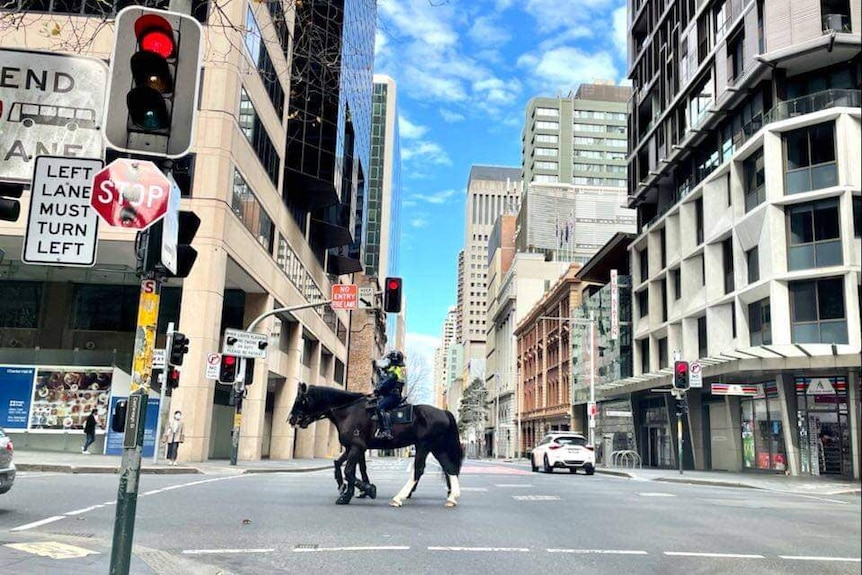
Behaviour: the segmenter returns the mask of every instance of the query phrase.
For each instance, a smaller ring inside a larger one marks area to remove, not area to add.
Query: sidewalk
[[[203,462],[184,463],[180,462],[177,466],[169,466],[162,458],[157,465],[153,463],[152,457],[142,458],[141,474],[232,474],[288,472],[305,472],[332,469],[332,459],[321,459],[265,460],[249,462],[241,461],[235,466],[231,466],[228,460],[211,460]],[[14,454],[14,464],[19,472],[89,473],[117,473],[121,462],[121,456],[87,455],[76,453],[16,450]]]

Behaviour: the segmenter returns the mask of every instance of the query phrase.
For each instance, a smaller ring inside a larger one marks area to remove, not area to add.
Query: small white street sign
[[[222,350],[223,354],[247,358],[266,359],[266,348],[268,344],[268,336],[264,334],[253,333],[229,328],[225,330],[224,339]]]
[[[207,353],[205,379],[212,380],[218,380],[219,372],[222,354],[218,353]]]
[[[29,264],[91,267],[95,264],[98,240],[98,215],[90,205],[93,177],[103,166],[102,160],[48,156],[40,156],[35,159],[27,224],[21,259]]]
[[[154,349],[152,357],[152,369],[162,369],[162,370],[166,368],[166,353],[165,349]]]
[[[34,159],[42,155],[50,155],[83,158],[103,157],[105,148],[102,137],[101,125],[104,114],[105,92],[108,80],[108,66],[98,58],[63,55],[57,53],[1,48],[2,75],[0,82],[0,125],[0,180],[30,182],[33,173]]]
[[[375,299],[374,288],[370,286],[365,286],[363,287],[359,287],[358,292],[358,309],[375,309]]]
[[[703,388],[702,371],[702,364],[698,361],[694,361],[690,363],[689,370],[689,380],[690,388]]]
[[[168,201],[167,210],[163,222],[161,253],[161,263],[173,274],[177,274],[177,248],[179,224],[179,213],[181,192],[175,180],[172,175],[168,172],[167,177],[171,184],[171,189]]]

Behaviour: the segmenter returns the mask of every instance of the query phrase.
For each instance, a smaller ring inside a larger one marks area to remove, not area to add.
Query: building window
[[[732,238],[728,238],[722,242],[723,271],[724,273],[724,293],[727,294],[735,290],[733,253]]]
[[[558,163],[556,162],[538,161],[534,164],[536,169],[552,170],[558,170]]]
[[[853,196],[852,201],[853,223],[854,237],[858,237],[862,236],[862,197],[858,196]]]
[[[748,283],[752,284],[759,281],[759,250],[757,246],[746,252]]]
[[[702,316],[697,319],[698,343],[698,349],[699,357],[707,357],[708,353],[707,319],[706,316]]]
[[[767,345],[772,343],[771,332],[771,311],[769,298],[748,305],[748,312],[750,343],[751,346]]]
[[[848,337],[844,298],[844,287],[842,277],[790,283],[792,314],[792,343],[829,343],[844,344],[848,343]]]
[[[740,28],[739,32],[730,39],[727,44],[727,71],[728,83],[732,85],[744,74],[744,66],[745,62],[744,49],[744,28]]]
[[[648,250],[645,248],[639,252],[639,260],[640,278],[641,282],[646,281],[649,277],[648,254]]]
[[[747,213],[765,201],[765,180],[764,159],[763,150],[761,149],[744,161],[743,165],[745,182],[745,209]]]
[[[669,367],[668,350],[668,341],[666,337],[658,340],[659,348],[659,369],[663,369]]]
[[[665,268],[667,264],[666,247],[666,228],[661,228],[659,235],[659,244],[661,264],[661,269]]]
[[[16,281],[5,281],[0,281],[0,328],[24,328],[34,329],[39,327],[39,320],[42,297],[42,284],[38,282]],[[5,341],[3,345],[8,345]]]
[[[536,121],[536,129],[541,130],[559,130],[559,122],[543,121]]]
[[[674,295],[674,299],[677,300],[681,299],[682,292],[681,281],[681,268],[671,270],[671,276],[673,285]]]
[[[642,318],[648,315],[649,310],[649,306],[648,289],[641,290],[643,291],[637,292],[636,296],[638,304],[638,308],[639,318]]]
[[[791,271],[842,264],[842,250],[840,238],[840,217],[837,199],[830,199],[811,203],[787,207],[788,212],[790,233],[788,253],[788,267]]]
[[[557,149],[545,148],[536,148],[535,153],[536,156],[549,157],[557,157],[558,153]]]
[[[536,115],[542,116],[555,117],[559,117],[559,109],[538,107],[536,110]]]
[[[537,134],[534,140],[538,143],[548,143],[557,144],[559,139],[558,135],[544,134]]]
[[[704,232],[703,209],[703,198],[699,198],[695,201],[696,235],[696,239],[697,245],[703,244],[704,239]]]
[[[73,316],[72,325],[73,329],[81,330],[127,332],[134,332],[135,330],[140,291],[139,286],[79,284],[75,286],[73,298]]]
[[[665,322],[668,320],[667,287],[667,283],[664,278],[660,283],[661,295],[662,315],[662,321]]]
[[[262,165],[274,186],[278,187],[278,181],[280,166],[280,159],[273,143],[260,120],[244,87],[242,87],[239,111],[239,124],[241,129],[254,150]]]
[[[784,138],[786,159],[785,167],[786,189],[786,194],[792,194],[815,190],[837,185],[837,171],[835,149],[834,123],[830,122],[795,130],[787,133]]]
[[[644,373],[649,373],[650,369],[650,357],[649,338],[641,339],[640,346],[641,372]]]
[[[255,196],[253,192],[239,172],[234,168],[234,182],[231,206],[233,211],[260,244],[271,254],[273,250],[273,242],[274,226],[272,221]]]

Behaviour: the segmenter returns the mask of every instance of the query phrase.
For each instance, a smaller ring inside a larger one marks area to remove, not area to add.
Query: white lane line
[[[489,488],[479,487],[461,487],[461,491],[480,492],[487,492]]]
[[[764,555],[754,554],[744,554],[722,553],[696,552],[677,552],[665,551],[664,554],[668,556],[706,557],[717,558],[729,558],[752,559],[764,559]]]
[[[648,552],[643,550],[618,550],[596,549],[547,549],[547,552],[552,553],[590,554],[600,554],[623,555],[648,555]]]
[[[862,558],[837,557],[819,556],[797,556],[779,555],[780,558],[787,560],[810,561],[826,561],[849,562],[862,562]]]
[[[15,532],[27,530],[58,521],[66,517],[63,515],[59,515],[51,517],[27,524],[23,525],[10,529],[11,532]]]
[[[116,501],[109,501],[105,502],[101,505],[106,505],[104,506],[116,504]]]
[[[310,548],[297,548],[291,550],[295,553],[312,552],[344,551],[367,551],[390,550],[409,550],[410,546],[349,546],[347,547],[332,547]]]
[[[529,552],[530,548],[502,547],[430,547],[426,548],[430,551],[458,551],[481,552]]]
[[[97,509],[104,507],[101,503],[100,505],[95,505],[77,510],[64,513],[67,516],[72,516],[77,515],[91,511]]]
[[[257,549],[202,549],[182,550],[183,554],[197,555],[206,554],[244,554],[265,553],[269,553],[276,550],[273,548],[259,548]]]
[[[495,484],[496,487],[507,488],[528,488],[535,487],[531,484]]]
[[[642,492],[638,495],[645,497],[674,497],[677,495],[663,492]]]

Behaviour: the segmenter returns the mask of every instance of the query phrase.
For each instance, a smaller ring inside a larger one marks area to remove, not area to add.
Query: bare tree
[[[427,390],[429,382],[433,379],[432,367],[425,356],[415,347],[412,347],[407,350],[406,356],[407,378],[407,386],[406,397],[411,400],[415,400],[423,388]]]

